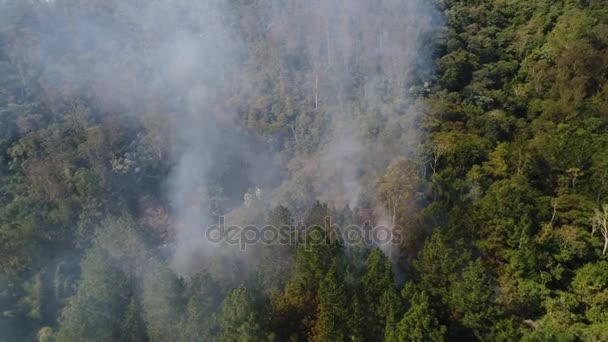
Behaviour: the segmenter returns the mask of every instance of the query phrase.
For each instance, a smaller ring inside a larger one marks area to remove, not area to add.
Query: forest
[[[595,0],[0,0],[0,342],[138,341],[608,341],[608,1]],[[238,235],[222,234],[233,227]]]

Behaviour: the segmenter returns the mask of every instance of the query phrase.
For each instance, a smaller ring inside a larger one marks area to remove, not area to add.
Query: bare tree
[[[456,144],[458,140],[456,136],[453,133],[449,132],[447,133],[443,133],[437,134],[431,142],[432,159],[429,165],[434,175],[436,175],[437,165],[441,157],[448,153]]]
[[[592,229],[592,235],[596,235],[595,234],[598,230],[604,238],[604,244],[603,248],[602,255],[605,255],[608,249],[608,204],[604,204],[600,209],[595,209],[595,214],[593,218]]]

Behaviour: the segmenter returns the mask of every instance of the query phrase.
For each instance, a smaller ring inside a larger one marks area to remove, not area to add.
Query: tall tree
[[[262,331],[258,321],[258,315],[255,309],[253,299],[247,290],[241,287],[231,291],[223,302],[219,319],[221,328],[221,333],[219,337],[219,341],[239,341],[237,342],[260,341],[266,337]]]
[[[311,332],[310,340],[315,342],[328,341],[345,341],[350,339],[350,333],[347,329],[349,327],[347,323],[349,312],[348,308],[349,304],[347,300],[347,290],[338,269],[337,263],[334,263],[329,271],[319,286],[318,295],[318,303],[315,322]]]

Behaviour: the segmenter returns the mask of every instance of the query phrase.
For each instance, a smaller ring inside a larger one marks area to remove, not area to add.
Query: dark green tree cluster
[[[433,203],[422,211],[441,209],[448,215],[437,227],[438,232],[426,241],[421,258],[413,264],[420,286],[429,292],[432,305],[441,312],[450,336],[466,335],[483,340],[606,340],[606,308],[603,304],[589,306],[579,287],[580,279],[600,270],[606,262],[605,239],[599,232],[606,202],[605,161],[608,151],[607,77],[606,60],[608,44],[606,2],[592,1],[440,1],[448,22],[447,38],[439,46],[437,79],[430,94],[425,97],[426,111],[421,123],[428,132],[422,153],[427,156],[429,191]],[[587,287],[600,297],[606,288],[587,277]]]

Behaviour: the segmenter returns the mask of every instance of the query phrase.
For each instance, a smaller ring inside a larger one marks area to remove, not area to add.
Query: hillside
[[[0,0],[0,341],[608,341],[608,3],[604,0],[172,0]]]

